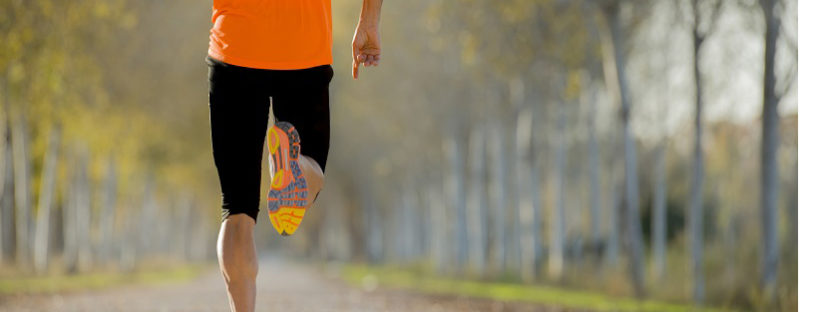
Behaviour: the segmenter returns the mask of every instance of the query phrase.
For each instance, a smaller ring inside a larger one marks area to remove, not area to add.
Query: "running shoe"
[[[307,205],[308,190],[306,181],[298,162],[300,151],[300,141],[298,133],[294,126],[287,122],[281,121],[276,123],[268,131],[269,164],[270,164],[271,183],[267,198],[267,206],[270,220],[277,233],[285,236],[292,235],[296,230],[302,221]]]

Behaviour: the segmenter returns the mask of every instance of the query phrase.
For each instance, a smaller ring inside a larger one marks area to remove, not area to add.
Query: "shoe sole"
[[[307,184],[301,168],[298,163],[298,159],[300,152],[300,138],[294,126],[287,122],[278,122],[269,130],[268,135],[271,163],[275,170],[272,176],[270,189],[267,196],[268,202],[267,206],[270,220],[277,233],[284,236],[292,235],[300,225],[307,207]],[[282,142],[275,128],[279,128],[287,134],[288,140],[287,152],[283,152],[281,148]],[[293,178],[287,186],[283,185],[287,177],[287,169]]]

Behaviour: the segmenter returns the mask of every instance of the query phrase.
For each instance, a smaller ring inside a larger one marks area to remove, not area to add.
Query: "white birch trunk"
[[[629,89],[625,71],[624,43],[619,14],[620,8],[618,2],[611,2],[604,9],[609,30],[609,36],[603,36],[609,40],[605,44],[609,51],[603,54],[607,57],[607,78],[610,88],[619,100],[621,108],[621,119],[624,142],[624,172],[627,236],[631,277],[635,294],[639,297],[643,297],[644,293],[643,254],[643,244],[638,205],[639,198],[636,148],[632,132],[630,116],[631,112],[631,99],[629,95]]]
[[[177,255],[180,259],[186,260],[190,260],[190,241],[191,221],[193,210],[193,201],[190,194],[186,194],[181,197],[179,205],[179,215],[177,236],[178,238],[177,244],[175,248]]]
[[[373,186],[369,180],[363,188],[362,199],[364,201],[364,205],[366,222],[367,244],[368,262],[377,263],[383,260],[384,250],[384,238],[383,231],[381,227],[383,220],[377,210],[373,193]]]
[[[518,115],[516,133],[516,154],[517,164],[516,177],[518,201],[517,212],[517,242],[520,253],[520,275],[525,282],[532,282],[536,274],[535,248],[535,234],[534,227],[535,223],[533,211],[535,206],[533,201],[532,190],[532,177],[534,169],[532,158],[532,131],[533,116],[531,108],[528,107],[521,110]]]
[[[444,151],[449,163],[447,183],[447,192],[452,209],[455,214],[455,235],[454,248],[455,256],[454,258],[456,267],[460,270],[466,265],[468,249],[467,234],[466,197],[464,184],[464,169],[463,142],[457,139],[453,133],[445,138],[444,147]]]
[[[63,266],[65,271],[71,273],[75,272],[77,268],[78,240],[76,204],[76,195],[75,191],[77,182],[77,169],[75,157],[70,158],[66,157],[64,162],[68,172],[66,182],[62,185],[61,190],[63,194],[62,198],[63,202],[62,206],[63,228]]]
[[[484,181],[485,155],[485,137],[483,124],[478,124],[473,127],[469,140],[470,168],[471,173],[470,177],[469,216],[470,266],[478,272],[482,274],[486,271],[486,208]]]
[[[424,218],[424,209],[427,209],[420,201],[417,185],[412,183],[410,186],[408,201],[409,199],[409,206],[412,211],[411,215],[413,216],[413,226],[410,230],[413,244],[412,247],[412,256],[414,260],[421,260],[426,252],[426,240],[430,233],[426,228],[430,224]]]
[[[541,266],[543,258],[543,242],[542,244],[543,228],[542,199],[541,196],[542,189],[541,170],[542,169],[537,162],[538,157],[536,155],[535,145],[532,146],[532,160],[533,166],[529,176],[530,180],[530,188],[532,199],[532,203],[531,207],[532,211],[532,241],[534,268],[534,279],[538,277],[541,271]]]
[[[607,266],[614,268],[619,265],[621,228],[620,224],[621,214],[620,210],[623,200],[623,188],[618,174],[612,172],[612,177],[610,183],[610,201],[609,222],[609,235],[606,242],[606,250],[605,250]]]
[[[590,0],[584,0],[583,12],[591,17],[584,19],[586,31],[590,38],[587,42],[586,47],[586,73],[580,99],[587,109],[586,123],[587,137],[588,162],[590,210],[590,232],[592,243],[596,252],[596,257],[600,257],[599,250],[602,238],[601,231],[601,199],[600,166],[600,155],[597,136],[597,90],[593,78],[594,73],[599,65],[595,60],[593,45],[594,40],[598,38],[598,33],[594,26],[593,12]]]
[[[138,259],[142,259],[147,256],[151,256],[156,254],[160,246],[157,239],[160,233],[161,232],[155,229],[160,222],[157,222],[158,203],[155,194],[154,183],[153,177],[146,179],[142,216],[141,221],[137,230],[140,234],[141,240],[137,255]]]
[[[653,274],[657,280],[662,279],[665,273],[666,259],[666,197],[666,175],[665,171],[666,167],[666,149],[664,143],[660,143],[656,150],[655,154],[654,187],[652,207],[653,211],[652,216],[652,225],[653,265]]]
[[[404,191],[399,195],[398,202],[394,204],[394,214],[398,216],[395,218],[396,226],[394,230],[394,234],[396,236],[397,256],[399,263],[405,264],[409,257],[410,238],[407,234],[407,230],[412,221],[412,217],[409,213],[409,203],[407,197],[407,187],[403,186]]]
[[[446,207],[444,204],[443,187],[439,184],[435,184],[431,185],[430,196],[431,202],[430,207],[431,211],[430,215],[433,220],[432,225],[431,234],[432,232],[431,241],[434,253],[434,260],[436,271],[441,274],[445,273],[449,270],[451,244],[450,243],[450,224]]]
[[[12,141],[14,172],[15,211],[16,245],[16,258],[18,266],[25,269],[30,267],[32,227],[31,214],[32,209],[30,184],[31,182],[31,173],[29,153],[29,140],[28,129],[24,115],[19,114],[13,123],[12,130]]]
[[[116,163],[112,155],[108,162],[106,177],[103,183],[101,215],[100,222],[100,254],[103,261],[109,261],[113,256],[114,240],[114,229],[117,195],[117,178]]]
[[[507,153],[504,142],[505,138],[503,124],[499,122],[493,125],[491,130],[489,143],[492,167],[489,192],[493,207],[492,212],[493,216],[492,221],[493,234],[492,241],[492,271],[497,274],[505,270],[506,266],[505,258],[506,252],[506,221],[507,210],[506,212],[507,178],[508,168]]]
[[[765,33],[763,109],[762,115],[761,168],[761,206],[760,210],[763,246],[761,259],[762,265],[762,275],[761,282],[765,298],[773,299],[777,280],[777,268],[779,261],[778,226],[778,195],[779,189],[778,159],[777,155],[779,142],[779,116],[778,111],[779,97],[775,90],[776,85],[775,64],[777,45],[780,29],[780,21],[775,11],[776,0],[759,0],[764,13],[766,29]]]
[[[558,126],[554,135],[555,146],[554,169],[553,196],[555,200],[555,205],[552,210],[551,240],[549,256],[548,273],[552,279],[560,279],[564,276],[565,228],[566,219],[565,212],[566,192],[564,182],[565,178],[566,156],[566,146],[564,134],[565,130],[565,111],[561,102],[556,109],[559,110],[557,121]]]
[[[418,249],[419,235],[417,231],[421,230],[420,223],[418,220],[419,216],[417,205],[415,202],[415,193],[411,183],[407,183],[403,197],[403,204],[404,208],[403,212],[405,216],[402,229],[403,229],[402,236],[404,239],[404,261],[409,262],[416,259],[419,253]]]
[[[90,269],[93,263],[92,255],[90,230],[91,228],[91,210],[90,189],[88,173],[88,151],[83,147],[78,154],[76,165],[76,180],[73,192],[75,201],[74,209],[76,221],[77,259],[77,269],[80,271],[86,271]]]
[[[54,196],[56,169],[58,153],[60,142],[60,130],[56,129],[51,132],[46,153],[42,172],[39,198],[38,203],[39,204],[34,241],[34,252],[33,257],[36,272],[42,274],[47,271],[49,264],[49,243],[51,222],[50,222]]]
[[[507,245],[506,249],[507,253],[506,262],[508,271],[519,272],[522,268],[522,248],[521,241],[522,231],[520,219],[520,201],[525,199],[520,198],[522,183],[521,178],[522,166],[527,165],[520,161],[518,133],[521,126],[517,124],[519,120],[520,115],[515,115],[516,121],[515,127],[510,134],[511,138],[505,138],[502,142],[509,142],[505,148],[507,152],[513,156],[508,159],[513,163],[509,166],[512,174],[508,175],[508,193],[512,195],[507,197],[507,206],[509,210],[505,212],[507,220]],[[508,82],[510,97],[510,102],[519,114],[525,104],[525,89],[523,81],[519,77],[515,77]]]
[[[0,263],[14,262],[15,245],[14,228],[14,185],[13,158],[11,138],[10,117],[6,109],[6,113],[2,120],[3,124],[0,127],[1,134],[0,139],[0,167],[3,170],[0,173],[0,199]]]
[[[600,216],[601,212],[600,187],[600,156],[596,129],[597,125],[596,119],[597,105],[597,101],[596,92],[590,84],[582,99],[586,103],[587,109],[587,114],[586,118],[587,126],[588,174],[589,181],[590,215],[590,223],[591,239],[595,247],[599,246],[601,239],[601,220]]]
[[[135,267],[136,259],[137,247],[139,243],[139,236],[135,228],[140,216],[135,209],[122,209],[118,211],[121,215],[121,226],[117,227],[118,255],[118,265],[120,270],[125,271],[130,271]],[[133,195],[132,194],[130,203],[134,204],[139,202],[137,196]],[[191,246],[191,252],[193,255],[193,246]]]
[[[704,38],[698,31],[698,12],[692,29],[694,52],[693,60],[695,88],[694,144],[693,153],[693,174],[690,189],[689,218],[688,222],[690,238],[690,263],[693,276],[693,293],[694,301],[699,304],[703,302],[705,295],[704,291],[703,260],[703,181],[702,120],[703,103],[701,70],[699,64],[701,49]],[[697,4],[692,4],[695,9]]]

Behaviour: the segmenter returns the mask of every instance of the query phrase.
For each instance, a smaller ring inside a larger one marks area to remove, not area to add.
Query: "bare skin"
[[[228,216],[223,222],[220,229],[217,245],[217,253],[220,267],[227,289],[231,310],[235,312],[254,311],[256,287],[256,278],[258,270],[258,265],[253,235],[253,227],[256,223],[249,215],[240,213]]]
[[[352,56],[353,60],[352,71],[352,75],[354,79],[358,79],[359,69],[360,66],[378,66],[381,56],[380,41],[380,37],[378,29],[382,0],[363,0],[363,5],[358,24],[355,31],[352,43]]]
[[[217,253],[221,270],[227,289],[231,310],[236,312],[245,311],[254,311],[256,288],[256,278],[258,271],[258,265],[253,234],[254,220],[246,214],[235,214],[227,217],[221,226],[217,244]],[[318,163],[309,157],[300,154],[299,163],[306,177],[308,188],[309,207],[313,203],[324,183],[324,176]]]
[[[258,265],[253,234],[254,220],[246,214],[236,214],[227,217],[221,226],[217,244],[217,253],[221,270],[225,281],[232,312],[241,312],[254,311],[255,307],[256,283]],[[357,80],[360,66],[378,66],[380,59],[380,39],[378,29],[380,11],[382,0],[363,0],[363,6],[352,44],[353,52],[353,78]],[[304,173],[308,187],[308,208],[312,205],[324,184],[324,175],[322,169],[315,160],[300,154],[299,161],[300,167]]]
[[[316,161],[310,157],[302,155],[299,156],[299,164],[305,176],[308,188],[308,207],[312,206],[324,184],[324,175],[322,169]]]

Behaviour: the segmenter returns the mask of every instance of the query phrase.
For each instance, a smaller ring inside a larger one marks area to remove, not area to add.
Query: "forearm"
[[[382,0],[363,0],[362,8],[359,20],[359,26],[370,27],[377,27],[379,23]]]

